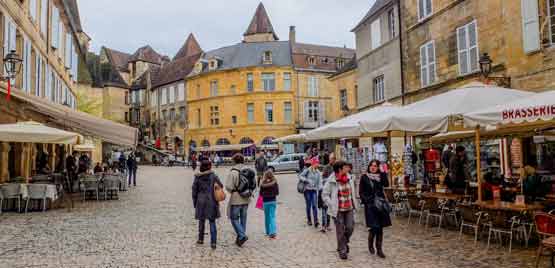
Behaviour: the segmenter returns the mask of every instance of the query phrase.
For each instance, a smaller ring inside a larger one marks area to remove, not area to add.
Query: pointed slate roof
[[[275,33],[272,25],[262,1],[258,6],[254,15],[244,35],[244,36],[251,35],[266,33],[270,33],[274,35],[275,40],[280,40]]]
[[[116,68],[117,70],[125,72],[128,72],[128,63],[131,56],[130,54],[113,49],[107,48],[108,47],[103,47],[104,51],[105,50],[109,60],[112,66]]]
[[[163,56],[157,53],[153,48],[148,45],[145,46],[140,48],[133,54],[129,60],[129,62],[142,61],[143,61],[156,64],[161,64]]]
[[[370,18],[377,14],[377,13],[385,7],[394,2],[394,0],[377,0],[367,13],[351,31],[352,32],[356,31],[360,26]]]
[[[202,50],[199,44],[193,34],[191,32],[187,38],[184,44],[174,57],[173,60],[175,60],[179,58],[192,56],[195,55],[202,53]]]

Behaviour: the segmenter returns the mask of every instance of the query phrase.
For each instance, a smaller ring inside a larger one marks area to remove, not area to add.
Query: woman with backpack
[[[318,206],[317,208],[318,191],[320,187],[322,176],[318,169],[319,163],[319,159],[316,157],[310,159],[310,167],[305,170],[299,174],[299,179],[304,185],[304,192],[303,192],[306,204],[307,225],[312,226],[311,211],[314,221],[314,227],[317,228],[319,227],[318,216]]]
[[[384,188],[389,186],[387,175],[379,170],[380,162],[377,160],[372,160],[369,164],[366,174],[362,175],[359,190],[359,194],[364,208],[366,224],[369,229],[368,244],[369,251],[372,255],[376,253],[378,257],[382,258],[386,257],[382,250],[383,242],[383,228],[388,227],[392,225],[388,209],[386,208],[387,204],[387,201],[385,197]]]
[[[275,239],[277,234],[276,217],[276,204],[277,206],[276,198],[279,194],[279,187],[276,179],[272,171],[268,169],[264,174],[262,181],[260,183],[260,195],[263,200],[263,206],[265,218],[265,225],[266,235],[271,239]]]
[[[217,232],[215,220],[220,217],[220,213],[219,204],[216,200],[215,193],[215,188],[223,189],[223,185],[218,177],[211,169],[211,164],[209,160],[205,160],[201,162],[199,173],[195,175],[192,187],[192,197],[195,210],[195,217],[199,222],[199,231],[197,244],[201,245],[204,243],[205,223],[208,219],[210,227],[211,249],[215,249],[217,240]]]

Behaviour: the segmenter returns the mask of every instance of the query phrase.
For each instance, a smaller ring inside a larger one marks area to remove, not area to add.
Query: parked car
[[[287,154],[279,156],[274,159],[268,163],[268,169],[274,171],[272,172],[294,171],[298,172],[299,170],[299,163],[298,165],[299,160],[306,157],[306,154],[302,153],[295,153],[293,154]]]

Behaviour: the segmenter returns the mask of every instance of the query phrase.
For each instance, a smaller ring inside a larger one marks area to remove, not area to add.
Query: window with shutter
[[[35,95],[40,97],[41,96],[42,82],[42,59],[38,52],[35,58]]]
[[[435,45],[434,41],[431,41],[420,47],[421,76],[421,84],[423,88],[434,83],[435,82],[436,74],[435,51]]]
[[[377,19],[371,23],[371,48],[372,50],[378,48],[381,44],[381,30],[380,19]]]
[[[311,97],[318,97],[319,92],[318,77],[312,76],[311,75],[308,79],[308,96]]]
[[[39,0],[30,0],[29,3],[29,10],[31,18],[34,21],[32,22],[36,22],[37,20],[37,7],[38,9],[37,1]]]
[[[320,125],[324,125],[325,123],[325,113],[326,115],[325,108],[325,103],[323,101],[318,103],[318,116],[317,123],[318,121]]]
[[[247,106],[247,115],[248,123],[253,123],[254,121],[254,104],[252,103],[248,103]]]
[[[48,11],[48,0],[41,0],[40,10],[41,16],[40,20],[41,22],[41,33],[45,36],[47,35],[48,27],[48,15],[47,17]]]
[[[479,70],[479,63],[478,65],[479,57],[478,41],[477,30],[477,25],[476,21],[474,21],[461,27],[457,28],[457,44],[458,50],[459,70],[459,74],[462,75],[468,74]]]
[[[65,67],[68,69],[72,68],[71,67],[71,55],[73,51],[72,42],[72,37],[70,33],[66,33],[65,48]]]
[[[180,83],[177,88],[178,92],[178,100],[181,101],[185,101],[185,87],[184,83]]]
[[[548,12],[547,12],[549,24],[549,39],[551,44],[555,44],[555,0],[547,0],[547,6]]]
[[[384,75],[381,75],[373,79],[373,97],[374,103],[380,102],[385,100],[384,83]]]
[[[285,102],[284,105],[284,123],[291,123],[292,121],[292,103],[290,102]]]
[[[58,9],[54,6],[52,7],[51,22],[52,33],[51,40],[51,46],[54,48],[59,48],[59,31],[60,33],[59,13]]]
[[[32,57],[31,58],[32,50],[32,45],[30,40],[25,36],[24,35],[23,50],[23,60],[22,65],[23,73],[22,75],[23,79],[23,83],[22,88],[25,92],[30,93],[31,91],[31,87]]]
[[[423,20],[430,16],[431,16],[433,10],[432,7],[432,0],[418,0],[418,16],[419,20]]]
[[[525,52],[528,53],[536,51],[540,49],[540,30],[538,8],[538,0],[521,0],[521,5],[523,40],[523,47]]]

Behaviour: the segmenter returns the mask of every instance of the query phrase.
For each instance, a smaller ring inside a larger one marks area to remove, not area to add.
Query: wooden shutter
[[[326,114],[325,105],[324,101],[319,101],[318,106],[319,104],[318,108],[319,122],[320,126],[324,125],[325,123]]]
[[[428,74],[428,83],[431,84],[435,82],[436,71],[435,54],[435,45],[434,41],[432,41],[428,43],[427,48],[427,54]]]
[[[47,35],[48,15],[47,17],[48,11],[48,0],[41,0],[41,19],[40,17],[41,23],[41,32],[45,35]]]
[[[60,32],[59,25],[60,27],[59,20],[59,16],[58,9],[55,7],[54,6],[52,10],[51,21],[52,32],[51,41],[52,39],[51,46],[54,48],[58,48],[59,46],[59,30]]]
[[[468,52],[467,41],[467,30],[466,26],[464,26],[457,29],[457,41],[458,53],[459,73],[461,74],[465,74],[469,72]]]
[[[304,114],[303,116],[305,124],[306,122],[310,122],[309,113],[309,101],[305,101],[304,104]]]
[[[428,57],[427,56],[427,52],[426,45],[424,45],[420,47],[420,51],[421,75],[421,81],[422,87],[424,87],[428,85],[428,66],[427,61]]]
[[[37,14],[37,0],[30,0],[29,3],[29,9],[30,15],[34,22],[35,20],[36,22]]]
[[[523,48],[526,53],[530,53],[536,51],[540,49],[540,30],[538,10],[538,0],[521,0],[521,8],[522,18]]]

